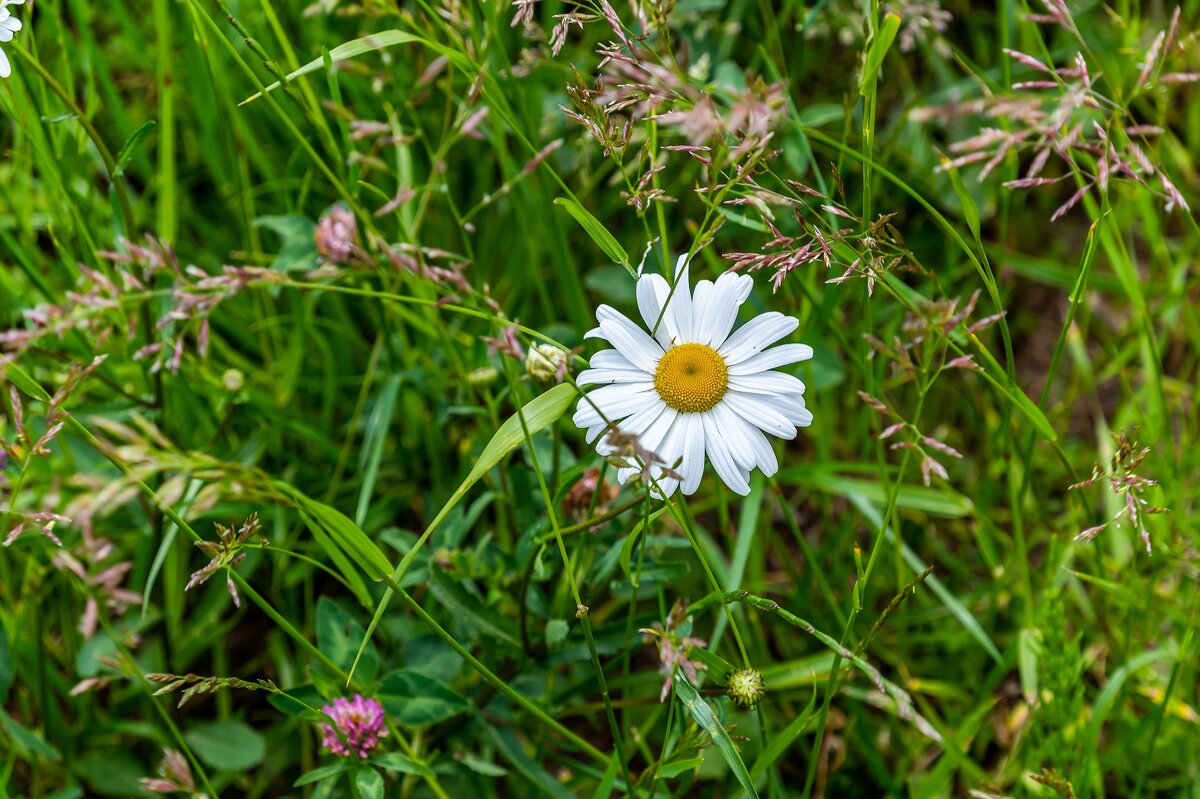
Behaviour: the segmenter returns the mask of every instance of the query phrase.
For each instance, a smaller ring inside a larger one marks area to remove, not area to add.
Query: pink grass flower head
[[[374,699],[368,699],[356,694],[351,699],[337,698],[329,705],[323,706],[322,711],[335,720],[338,728],[345,738],[345,744],[331,725],[325,724],[322,745],[334,754],[343,757],[356,756],[365,760],[388,733],[385,724],[385,715],[382,705]]]
[[[355,217],[350,210],[340,205],[334,205],[319,221],[316,227],[314,236],[317,249],[325,262],[331,264],[345,264],[356,254],[358,237]]]

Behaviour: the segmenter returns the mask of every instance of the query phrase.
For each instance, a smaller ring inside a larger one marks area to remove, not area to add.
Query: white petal
[[[593,355],[589,366],[594,369],[611,369],[624,370],[636,368],[619,351],[612,349],[600,351]]]
[[[605,421],[614,422],[624,418],[644,408],[651,402],[660,401],[651,383],[612,384],[593,390],[580,400],[573,420],[578,427],[592,427]]]
[[[772,395],[798,394],[803,395],[805,388],[804,383],[794,376],[780,372],[768,371],[747,375],[739,375],[731,376],[728,383],[729,388],[745,392]]]
[[[730,331],[736,321],[738,310],[748,297],[753,287],[753,279],[749,276],[726,272],[719,277],[715,284],[705,323],[706,331],[706,338],[696,338],[700,343],[704,343],[719,349],[729,336]]]
[[[667,409],[667,405],[659,400],[638,411],[616,424],[616,428],[623,434],[642,436],[653,422]],[[598,450],[603,455],[612,454],[613,448],[602,442]]]
[[[762,399],[761,396],[734,391],[728,391],[724,399],[736,413],[751,424],[765,431],[782,438],[791,439],[795,437],[797,432],[795,427],[785,415]]]
[[[0,50],[0,78],[8,78],[11,73],[10,62],[1,48]]]
[[[660,300],[667,304],[667,316],[672,320],[672,324],[668,327],[673,343],[678,344],[688,342],[691,333],[693,316],[691,288],[689,281],[689,271],[685,256],[681,256],[677,266],[675,282],[668,296]]]
[[[802,344],[784,344],[762,352],[738,363],[729,365],[729,375],[745,375],[770,370],[785,365],[809,359],[813,356],[813,351],[810,346]]]
[[[601,322],[600,329],[604,337],[627,359],[637,368],[642,369],[651,374],[655,371],[657,364],[663,353],[659,345],[643,331],[628,320],[623,318],[621,320],[609,319]]]
[[[708,413],[716,418],[715,425],[732,458],[743,471],[753,469],[757,462],[755,451],[750,442],[751,437],[763,438],[763,433],[740,417],[726,402],[722,401]]]
[[[721,346],[717,348],[728,364],[736,364],[760,352],[775,342],[793,332],[799,326],[799,321],[793,317],[789,317],[777,312],[768,312],[755,317],[732,334]]]
[[[671,346],[671,336],[668,330],[665,316],[660,320],[662,305],[670,290],[666,281],[661,275],[645,275],[637,281],[636,293],[639,310],[648,330],[654,331],[654,337],[665,350]]]
[[[803,395],[790,394],[788,395],[780,395],[771,397],[769,401],[773,406],[787,417],[790,422],[800,427],[810,426],[813,419],[811,412],[807,410]]]
[[[682,434],[683,438],[682,463],[679,470],[683,477],[682,490],[685,495],[692,495],[699,486],[703,475],[705,456],[705,444],[706,438],[704,420],[705,414],[692,413],[682,415],[681,419],[685,424]]]
[[[725,440],[730,431],[722,428],[718,422],[718,415],[710,412],[702,415],[705,432],[705,444],[708,456],[712,463],[717,474],[728,487],[743,497],[749,493],[748,475],[738,464]]]
[[[581,385],[594,385],[645,381],[648,377],[647,372],[637,369],[631,368],[629,369],[589,369],[580,373],[576,379],[577,383]]]
[[[701,280],[696,284],[693,295],[692,329],[686,334],[686,341],[706,344],[710,338],[710,325],[714,296],[713,292],[714,284],[708,280]]]

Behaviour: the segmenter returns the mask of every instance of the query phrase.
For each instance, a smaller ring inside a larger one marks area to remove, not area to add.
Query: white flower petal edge
[[[597,310],[598,326],[585,336],[606,341],[614,348],[598,352],[578,378],[578,384],[596,386],[580,400],[573,419],[603,456],[615,453],[601,435],[611,427],[637,438],[643,450],[657,454],[665,463],[651,466],[649,473],[658,486],[655,495],[670,496],[677,488],[689,496],[700,486],[706,458],[727,487],[744,496],[750,492],[749,475],[756,467],[771,477],[780,466],[767,434],[790,440],[813,419],[804,402],[804,382],[775,368],[812,358],[812,348],[802,344],[775,344],[798,329],[798,320],[776,312],[763,313],[734,331],[738,311],[754,287],[749,275],[723,274],[716,281],[702,280],[691,290],[687,256],[678,259],[673,285],[660,275],[643,275],[636,284],[637,307],[645,328],[606,304]],[[622,484],[641,470],[631,465],[616,470]],[[679,476],[669,476],[667,466]]]

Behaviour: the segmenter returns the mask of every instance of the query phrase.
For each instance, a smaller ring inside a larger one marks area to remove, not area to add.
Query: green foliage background
[[[687,2],[615,7],[647,52],[672,54],[692,91],[655,109],[688,111],[702,94],[726,117],[745,94],[781,83],[770,148],[753,178],[802,210],[723,201],[759,197],[748,182],[704,192],[736,171],[738,130],[707,140],[726,177],[673,146],[697,144],[677,126],[641,115],[628,145],[608,153],[559,107],[573,108],[568,86],[594,85],[610,30],[597,7],[546,0],[533,7],[533,39],[505,3],[369,0],[313,6],[279,0],[40,0],[11,8],[26,26],[6,48],[14,74],[0,85],[0,331],[30,331],[30,309],[75,306],[68,330],[3,343],[4,529],[41,510],[70,517],[52,529],[87,574],[72,572],[51,540],[30,528],[0,553],[0,796],[141,796],[165,746],[185,752],[199,788],[223,796],[744,796],[747,785],[761,797],[1199,796],[1196,626],[1199,232],[1190,210],[1167,210],[1157,185],[1116,180],[1050,222],[1086,173],[1028,192],[1003,187],[1029,165],[1014,151],[984,180],[977,165],[937,172],[952,143],[1013,119],[924,111],[1008,91],[1030,71],[1002,53],[1007,46],[1062,65],[1083,51],[1109,102],[1093,114],[1121,142],[1134,122],[1162,127],[1148,152],[1189,201],[1197,196],[1200,107],[1187,83],[1144,93],[1134,89],[1154,38],[1174,10],[1157,3],[1069,4],[1079,34],[1027,20],[1042,4],[946,2],[949,26],[902,47],[916,3]],[[789,237],[811,225],[847,231],[839,260],[887,245],[911,268],[831,285],[842,269],[808,262],[772,288],[770,270],[758,271],[750,308],[794,314],[817,357],[799,369],[815,424],[777,447],[782,470],[742,500],[709,473],[697,495],[664,510],[632,485],[601,509],[568,518],[562,501],[598,459],[563,413],[575,390],[549,389],[485,342],[516,322],[523,347],[546,338],[580,350],[600,302],[633,312],[633,268],[660,271],[691,251],[693,279],[714,277],[771,239],[763,213]],[[71,297],[135,270],[104,255],[152,235],[210,277],[227,265],[269,269],[210,312],[171,322],[177,287],[201,278],[161,273],[107,306]],[[369,767],[343,766],[320,748],[320,705],[354,691],[381,699],[393,729]],[[1067,492],[1119,449],[1111,434],[1127,430],[1149,450],[1137,473],[1159,481],[1142,496],[1170,513],[1145,517],[1153,555],[1128,522],[1073,542],[1125,506],[1105,481]],[[664,621],[677,600],[693,603],[680,633],[708,640],[702,678],[661,702],[657,649],[639,630]],[[241,561],[185,593],[190,574],[208,561],[191,543],[257,511],[264,527]],[[15,437],[18,404],[35,436],[70,367],[108,356],[64,404],[72,418],[40,457]],[[337,204],[356,215],[362,256],[350,267],[317,272],[316,223]],[[892,449],[880,432],[899,417],[963,456],[936,455],[949,474],[923,482],[921,449]],[[754,711],[738,709],[721,690],[728,670],[750,664],[764,675],[767,695]],[[218,676],[180,708],[146,674]],[[941,331],[921,320],[980,291],[974,317]],[[1181,4],[1181,72],[1195,65],[1196,1]],[[553,58],[544,37],[570,11],[592,15]],[[117,607],[100,574],[127,561],[118,583],[145,602]],[[673,201],[628,202],[651,166],[666,166],[647,181]],[[177,373],[138,351],[183,342]],[[463,265],[466,287],[430,279],[427,267]],[[884,350],[917,341],[910,369],[896,369]],[[904,240],[865,243],[881,213]],[[253,101],[243,102],[309,61],[314,69]],[[98,603],[95,635],[79,630],[90,601]],[[880,416],[858,392],[880,398],[898,417]],[[982,372],[941,366],[968,353]],[[383,133],[361,136],[360,120],[383,123]],[[1004,311],[976,336],[967,325]],[[376,216],[402,190],[412,197]]]

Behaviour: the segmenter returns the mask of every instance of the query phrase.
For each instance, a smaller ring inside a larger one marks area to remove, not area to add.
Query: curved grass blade
[[[368,53],[402,44],[414,43],[421,44],[446,56],[461,68],[470,66],[469,61],[459,52],[449,49],[422,37],[396,29],[390,29],[358,38],[344,43],[328,51],[328,57],[332,62],[350,59]],[[325,66],[325,55],[311,61],[286,75],[288,82]],[[277,81],[238,104],[244,105],[281,86],[281,82]]]
[[[567,409],[576,394],[576,388],[567,384],[559,384],[525,404],[521,416],[515,414],[503,423],[486,446],[467,476],[417,541],[402,559],[391,576],[391,584],[398,585],[431,535],[463,498],[473,485],[525,440],[520,419],[522,415],[530,435],[544,429],[558,420]],[[348,675],[348,679],[352,678],[358,663],[394,593],[389,586],[379,603]]]
[[[749,771],[727,732],[717,719],[711,708],[700,696],[694,687],[690,685],[681,673],[677,672],[675,676],[674,687],[676,695],[683,703],[699,726],[707,732],[739,782],[749,796],[758,799]]]

